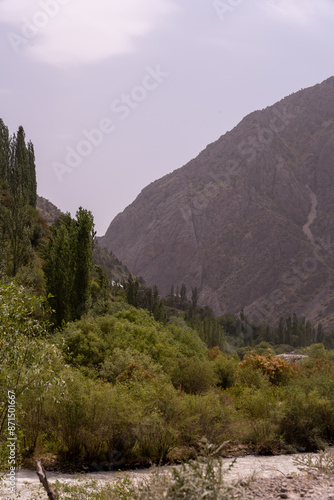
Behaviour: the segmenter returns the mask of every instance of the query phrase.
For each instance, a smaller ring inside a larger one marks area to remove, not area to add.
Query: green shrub
[[[111,401],[111,385],[87,379],[79,372],[72,369],[63,373],[64,384],[56,388],[47,400],[45,411],[49,429],[48,440],[57,443],[57,449],[64,458],[72,460],[104,460],[109,450],[109,443],[113,440],[112,427],[116,423],[111,421],[113,410]],[[118,403],[124,411],[124,406],[130,406],[128,400],[125,405],[120,397]],[[124,421],[126,418],[126,413],[124,413]]]
[[[193,446],[202,438],[206,437],[210,442],[217,443],[227,439],[233,439],[229,433],[230,427],[234,420],[238,419],[234,406],[227,403],[222,402],[219,392],[213,390],[203,395],[194,395],[188,394],[184,395],[181,402],[182,406],[182,410],[177,421],[177,427],[180,433],[180,443],[184,445]]]
[[[157,322],[144,310],[138,310],[131,307],[124,310],[119,311],[112,316],[107,315],[95,318],[87,317],[73,323],[68,324],[59,338],[59,342],[67,356],[68,362],[77,367],[82,366],[94,368],[97,373],[106,361],[113,358],[115,349],[145,354],[151,358],[154,362],[161,365],[168,374],[175,359],[182,357],[191,357],[195,356],[201,359],[205,359],[206,347],[195,332],[189,329],[185,330],[175,325],[165,326]]]
[[[215,373],[213,365],[207,360],[202,360],[196,357],[192,357],[188,358],[184,357],[179,359],[175,364],[174,368],[171,374],[171,379],[175,387],[179,388],[184,391],[191,394],[199,394],[207,391],[214,385],[215,385],[218,379]]]
[[[268,385],[260,388],[245,388],[241,395],[237,400],[237,407],[244,418],[244,431],[245,429],[244,439],[246,443],[251,444],[256,452],[262,454],[271,454],[279,451],[281,446],[280,431],[280,426],[282,411],[279,399],[279,394],[276,389]]]
[[[236,374],[236,387],[240,392],[246,387],[250,387],[259,388],[268,386],[268,379],[263,372],[251,366],[240,364],[238,367]]]
[[[289,386],[284,402],[284,415],[281,421],[281,432],[287,443],[292,445],[300,451],[316,451],[323,448],[326,440],[330,435],[333,436],[334,428],[334,412],[333,401],[325,397],[320,395],[316,389],[306,393],[301,386]]]
[[[33,296],[29,291],[13,283],[0,284],[0,427],[0,441],[6,441],[6,425],[8,410],[8,391],[15,395],[15,412],[16,422],[15,437],[17,437],[17,461],[19,462],[21,452],[26,453],[32,453],[40,433],[40,418],[36,413],[40,412],[40,400],[52,384],[57,382],[58,376],[57,371],[59,366],[63,364],[62,356],[56,347],[47,341],[49,323],[48,322],[48,311],[45,306],[46,298]],[[36,403],[34,412],[30,407]]]
[[[151,357],[144,353],[141,353],[135,349],[120,349],[116,347],[113,351],[104,361],[99,371],[99,375],[110,382],[115,382],[118,377],[133,363],[141,366],[153,375],[162,377],[163,373],[162,367],[156,363],[153,362]]]
[[[213,367],[218,379],[217,384],[220,388],[226,389],[233,386],[236,381],[236,375],[238,363],[233,357],[229,357],[222,353],[220,353],[214,360],[212,363]]]

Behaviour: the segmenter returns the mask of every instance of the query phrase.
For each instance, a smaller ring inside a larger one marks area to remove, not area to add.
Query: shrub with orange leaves
[[[263,355],[259,355],[252,351],[246,355],[243,361],[239,365],[241,369],[244,367],[250,367],[263,373],[273,385],[281,385],[285,384],[294,376],[300,373],[300,367],[293,363],[290,363],[280,357],[275,356],[269,348],[267,354]]]
[[[126,370],[125,370],[117,377],[116,381],[118,382],[122,382],[131,380],[152,379],[153,375],[142,367],[133,361]]]
[[[219,346],[215,346],[207,351],[207,353],[208,357],[211,361],[215,359],[219,356],[221,352]]]

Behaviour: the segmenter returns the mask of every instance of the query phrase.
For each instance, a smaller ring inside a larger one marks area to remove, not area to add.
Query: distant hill
[[[52,203],[48,200],[43,197],[37,195],[37,209],[41,216],[45,218],[49,225],[51,225],[61,214],[62,213],[60,209],[59,209]]]
[[[186,284],[188,291],[197,285],[200,304],[208,304],[219,314],[227,311],[236,312],[243,308],[253,321],[268,321],[275,324],[281,315],[286,316],[293,311],[315,323],[322,321],[325,326],[334,327],[334,89],[334,76],[320,84],[293,94],[266,109],[249,114],[232,130],[210,145],[187,165],[152,183],[141,192],[135,201],[112,221],[100,244],[113,251],[136,275],[141,275],[149,285],[157,284],[161,293],[166,296],[173,285]]]
[[[123,265],[121,261],[119,261],[113,253],[105,248],[100,246],[97,241],[95,245],[93,253],[93,261],[95,265],[99,265],[103,270],[110,281],[113,281],[120,284],[128,279],[130,272],[127,267]]]

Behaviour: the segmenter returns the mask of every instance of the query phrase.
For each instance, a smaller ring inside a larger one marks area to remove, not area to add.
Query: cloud
[[[112,0],[47,0],[36,1],[30,0],[1,0],[0,5],[0,16],[2,21],[11,25],[7,37],[16,52],[24,49],[30,56],[49,64],[61,67],[65,65],[99,62],[112,56],[136,51],[136,38],[145,36],[157,28],[157,24],[163,21],[164,17],[176,11],[177,7],[169,0]]]
[[[327,12],[331,5],[328,0],[318,0],[315,2],[312,0],[268,0],[265,5],[265,8],[269,14],[279,20],[279,19],[290,24],[309,25],[319,14]]]

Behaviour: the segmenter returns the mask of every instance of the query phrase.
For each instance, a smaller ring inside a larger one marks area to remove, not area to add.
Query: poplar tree
[[[61,215],[57,221],[51,227],[51,233],[45,253],[45,260],[43,268],[46,280],[47,291],[51,296],[49,300],[51,306],[54,311],[56,326],[61,326],[62,323],[70,321],[74,319],[73,296],[73,274],[74,270],[73,247],[74,241],[73,237],[74,233],[74,222],[69,213]]]
[[[192,303],[192,307],[193,311],[195,311],[197,307],[198,301],[198,291],[197,287],[196,287],[192,289],[192,300],[191,298]]]
[[[8,182],[9,166],[10,140],[8,128],[4,124],[1,118],[0,120],[0,178],[1,184],[5,184]]]
[[[50,238],[44,250],[45,262],[43,268],[45,274],[47,291],[51,295],[50,304],[55,312],[55,326],[60,326],[65,322],[72,321],[81,317],[89,309],[91,297],[91,286],[93,266],[92,255],[95,236],[93,216],[90,211],[85,210],[80,207],[76,214],[76,220],[71,218],[70,213],[62,214],[58,220],[52,225]]]
[[[27,183],[28,193],[27,200],[28,198],[28,204],[34,208],[36,208],[37,198],[37,188],[36,173],[35,158],[34,147],[31,141],[29,141],[27,149],[28,155],[28,179]]]
[[[180,298],[181,308],[185,308],[186,307],[187,299],[186,286],[184,283],[181,285],[180,294]]]
[[[27,148],[25,142],[25,133],[23,127],[20,126],[16,135],[14,135],[12,140],[10,172],[10,191],[15,203],[18,199],[23,200],[24,204],[28,204],[29,167],[29,160]]]
[[[93,252],[95,235],[94,226],[94,221],[92,213],[80,207],[76,214],[75,241],[74,249],[75,269],[74,288],[73,292],[76,303],[76,309],[75,314],[78,319],[81,315],[89,309],[91,297],[90,292],[90,287],[92,278],[93,264]]]
[[[15,276],[20,267],[28,262],[31,254],[32,247],[31,243],[33,235],[33,221],[36,214],[30,207],[36,208],[37,190],[34,148],[30,141],[26,146],[24,128],[20,126],[16,135],[9,136],[8,129],[0,118],[0,181],[2,189],[0,204],[0,218],[2,246],[8,248],[11,256],[10,267],[6,269]]]

